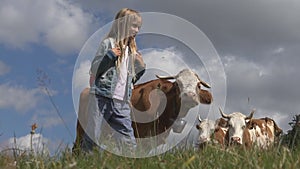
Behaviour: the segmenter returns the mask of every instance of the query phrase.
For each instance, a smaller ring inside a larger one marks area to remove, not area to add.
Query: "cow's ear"
[[[223,120],[221,125],[220,126],[225,128],[228,127],[228,120],[227,120],[223,118],[222,117]]]
[[[218,126],[222,127],[226,127],[227,123],[227,120],[223,118],[220,118],[216,120],[215,125]]]
[[[228,120],[224,125],[227,129],[229,126]]]
[[[254,127],[254,126],[250,124],[251,125],[247,125],[247,129],[248,128],[252,130]]]
[[[255,125],[254,124],[252,121],[253,120],[249,120],[246,124],[247,128],[249,129],[253,129]]]
[[[161,88],[161,84],[159,83],[158,82],[157,89],[160,89]]]
[[[201,83],[199,81],[197,84],[198,89],[201,89]]]
[[[205,104],[211,104],[211,103],[213,99],[211,93],[209,91],[200,89],[199,94],[200,99],[200,103]]]
[[[215,133],[219,131],[220,129],[220,127],[218,126],[216,127],[215,127],[214,131]]]

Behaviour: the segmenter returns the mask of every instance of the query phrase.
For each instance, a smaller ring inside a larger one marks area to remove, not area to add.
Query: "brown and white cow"
[[[233,113],[229,115],[224,114],[220,109],[220,111],[223,117],[228,119],[228,131],[225,138],[229,145],[236,143],[237,144],[241,144],[248,148],[254,146],[265,149],[274,144],[274,143],[278,137],[282,132],[282,129],[280,129],[274,120],[267,117],[258,119],[254,119],[252,118],[254,111],[252,111],[248,117],[240,113]]]
[[[162,139],[157,140],[157,145],[163,144],[165,139],[169,134],[171,127],[176,120],[180,118],[185,117],[189,110],[190,109],[200,104],[210,104],[212,101],[212,96],[210,92],[202,89],[202,87],[211,88],[208,84],[200,79],[198,75],[189,69],[184,69],[175,76],[163,77],[157,76],[158,79],[153,80],[142,84],[136,85],[134,87],[131,98],[132,110],[132,116],[134,133],[136,138],[145,138],[160,135]],[[90,94],[85,89],[80,96],[80,106],[78,116],[87,116],[88,99]],[[81,120],[77,122],[76,140],[72,150],[79,149],[79,144],[82,138],[84,131],[81,126]],[[175,80],[173,82],[168,80]]]
[[[225,119],[221,118],[217,119],[215,123],[216,125],[213,135],[213,139],[219,144],[223,147],[225,146],[225,137],[228,130],[228,126],[227,123],[228,123]]]
[[[199,122],[200,122],[196,127],[199,131],[199,136],[198,141],[200,148],[203,148],[206,144],[210,143],[217,144],[221,145],[223,148],[225,143],[224,142],[225,136],[228,129],[226,120],[222,118],[218,119],[215,121],[210,120],[206,119],[202,120],[201,119],[199,115]]]
[[[164,139],[168,136],[172,126],[176,120],[185,117],[189,110],[190,109],[200,104],[210,104],[212,101],[212,96],[210,92],[202,89],[202,86],[209,88],[211,87],[199,78],[197,74],[192,71],[188,69],[184,69],[175,76],[163,77],[157,76],[158,79],[154,80],[135,86],[132,95],[131,102],[133,106],[133,110],[132,114],[133,120],[133,125],[132,125],[134,129],[136,138],[144,138],[156,136],[160,134],[161,138],[156,141],[158,145],[164,143]],[[137,120],[134,120],[136,116],[142,116],[146,117],[146,122],[141,122]],[[157,115],[158,110],[162,112]],[[176,80],[173,82],[168,80]],[[156,107],[152,110],[151,107]],[[151,106],[150,101],[152,104]]]
[[[225,139],[226,144],[232,145],[233,144],[244,145],[248,146],[249,142],[248,141],[250,136],[246,135],[248,134],[248,130],[246,127],[246,121],[251,120],[254,113],[254,111],[251,112],[249,116],[247,116],[239,112],[234,112],[228,115],[224,113],[223,113],[221,109],[219,109],[221,114],[223,118],[227,119],[228,123],[227,121],[228,130],[226,134]]]
[[[282,133],[282,129],[278,127],[278,126],[274,120],[270,118],[266,117],[264,118],[256,119],[252,119],[248,122],[247,123],[247,130],[248,128],[250,139],[251,137],[250,143],[261,148],[266,148],[272,146],[275,142],[278,137],[279,139],[280,134]]]
[[[200,146],[204,145],[211,142],[212,140],[212,138],[211,138],[213,134],[216,127],[215,125],[215,121],[207,119],[203,119],[203,121],[200,117],[200,114],[198,119],[200,124],[196,125],[197,130],[198,128],[199,133],[198,142]]]

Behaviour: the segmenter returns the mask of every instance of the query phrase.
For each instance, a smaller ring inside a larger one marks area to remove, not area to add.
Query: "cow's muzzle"
[[[240,137],[231,137],[231,144],[234,145],[241,145],[242,144],[241,139]]]

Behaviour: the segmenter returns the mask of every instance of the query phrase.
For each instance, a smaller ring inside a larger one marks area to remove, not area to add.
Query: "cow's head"
[[[181,98],[182,106],[184,106],[188,109],[196,106],[200,104],[200,103],[205,104],[210,104],[212,101],[212,96],[210,92],[206,90],[201,89],[202,87],[203,86],[207,88],[211,88],[209,84],[201,80],[198,75],[189,69],[185,69],[181,71],[175,76],[167,76],[169,77],[156,76],[160,79],[175,79],[178,86],[180,90],[180,94],[179,97]]]
[[[246,129],[246,120],[250,120],[252,117],[254,113],[254,111],[251,112],[249,116],[245,116],[245,115],[239,112],[234,112],[228,115],[224,113],[223,113],[221,109],[219,109],[222,116],[224,118],[228,120],[228,130],[227,135],[228,133],[229,144],[242,144],[244,143],[243,138],[244,132]]]
[[[199,115],[199,118],[198,119],[200,123],[197,125],[196,126],[196,127],[199,131],[199,136],[198,140],[200,145],[203,144],[204,144],[211,141],[211,137],[215,129],[215,122],[211,120],[206,119],[202,120]]]

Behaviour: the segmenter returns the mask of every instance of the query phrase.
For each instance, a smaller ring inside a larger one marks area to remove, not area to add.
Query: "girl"
[[[140,29],[142,20],[140,14],[135,10],[124,8],[118,12],[112,25],[111,29],[106,38],[102,41],[94,59],[93,59],[90,72],[93,85],[92,86],[90,92],[95,94],[98,107],[98,111],[89,111],[86,132],[83,138],[82,145],[83,150],[88,151],[92,150],[93,146],[100,145],[99,138],[100,140],[102,118],[104,118],[111,128],[115,130],[115,137],[116,141],[124,146],[133,148],[136,147],[136,142],[134,136],[133,128],[131,126],[130,107],[130,103],[129,103],[133,85],[145,72],[145,65],[140,54],[138,53],[135,38]]]

